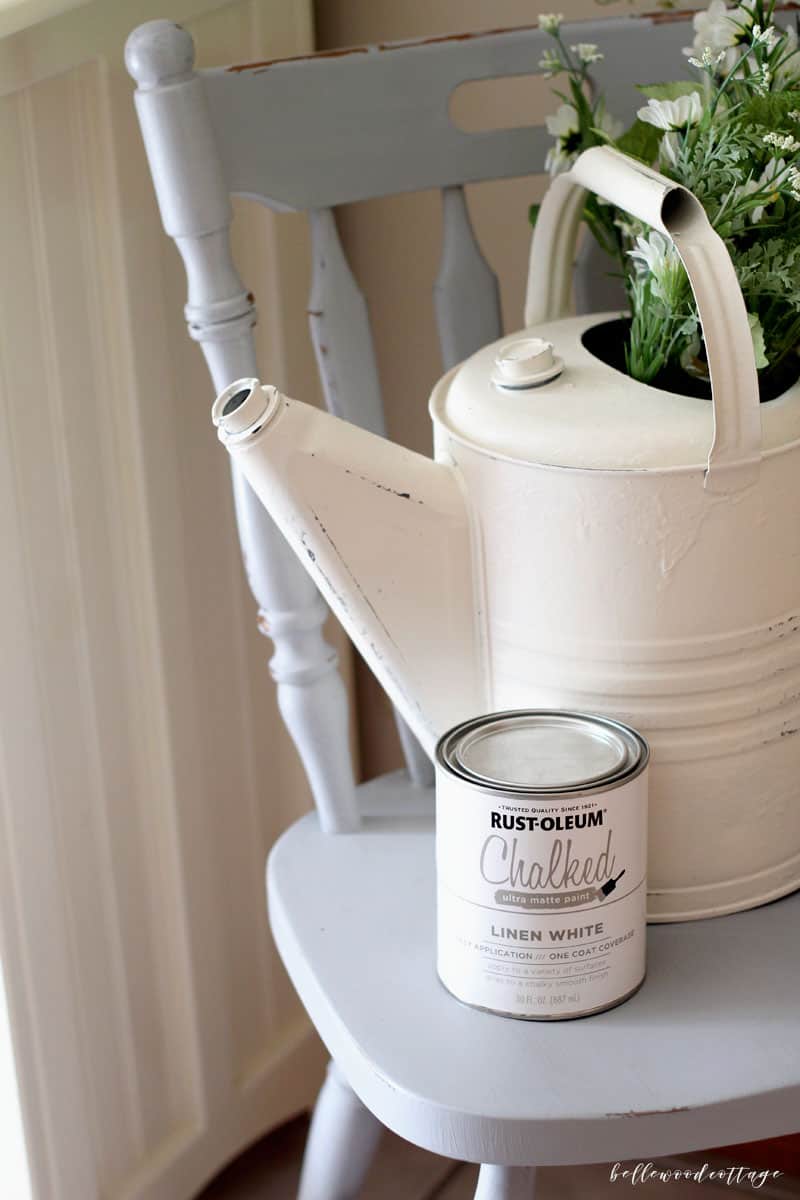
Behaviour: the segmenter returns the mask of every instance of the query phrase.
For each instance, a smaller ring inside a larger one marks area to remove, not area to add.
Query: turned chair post
[[[238,378],[257,375],[254,339],[255,308],[252,295],[244,288],[232,260],[228,235],[233,213],[202,83],[193,69],[194,47],[189,33],[167,21],[144,25],[130,37],[126,50],[127,67],[137,81],[136,104],[165,230],[174,240],[186,266],[188,298],[185,310],[189,335],[201,345],[217,392]],[[305,767],[323,828],[329,832],[349,832],[359,827],[348,735],[348,703],[335,652],[322,635],[328,611],[316,588],[234,464],[233,489],[239,536],[249,583],[257,603],[259,629],[273,640],[275,651],[269,665],[276,682],[280,710]]]

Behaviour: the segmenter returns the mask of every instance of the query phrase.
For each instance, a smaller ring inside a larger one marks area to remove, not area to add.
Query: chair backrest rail
[[[535,27],[476,35],[461,35],[401,44],[360,47],[332,55],[200,71],[230,191],[257,199],[273,208],[305,210],[416,190],[528,175],[543,161],[551,137],[536,118],[518,128],[466,132],[454,125],[449,113],[450,96],[460,84],[474,80],[539,74],[539,60],[550,39]],[[592,71],[615,116],[630,116],[637,100],[632,77],[661,79],[667,61],[671,78],[688,77],[689,70],[680,48],[691,40],[686,19],[666,22],[660,17],[628,16],[564,26],[565,41],[597,42],[606,56]]]

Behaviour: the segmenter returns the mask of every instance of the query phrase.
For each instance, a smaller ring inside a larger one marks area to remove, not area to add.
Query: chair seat
[[[618,1008],[579,1021],[522,1022],[475,1010],[455,1000],[440,983],[435,972],[435,886],[433,792],[415,789],[402,772],[377,779],[358,789],[365,825],[359,834],[322,835],[315,813],[296,822],[275,845],[268,864],[268,897],[273,932],[292,981],[327,1048],[364,1104],[385,1124],[407,1140],[452,1158],[508,1164],[560,1164],[651,1157],[795,1132],[800,1123],[800,892],[753,911],[697,922],[648,928],[648,975],[640,992]]]

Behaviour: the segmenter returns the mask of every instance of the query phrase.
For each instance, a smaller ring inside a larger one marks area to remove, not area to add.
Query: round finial
[[[167,20],[154,20],[141,25],[129,35],[125,48],[125,62],[128,72],[143,90],[190,76],[194,65],[194,45],[191,35],[179,25]]]

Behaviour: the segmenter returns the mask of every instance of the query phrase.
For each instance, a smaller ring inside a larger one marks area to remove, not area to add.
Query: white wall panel
[[[185,335],[183,269],[159,222],[122,61],[124,37],[139,22],[166,14],[161,4],[96,0],[0,41],[0,520],[3,568],[0,697],[0,946],[4,967],[36,1195],[44,1200],[187,1197],[243,1144],[310,1102],[319,1083],[322,1055],[276,957],[267,929],[263,895],[263,858],[280,830],[311,803],[299,763],[276,710],[267,664],[271,647],[259,634],[238,554],[227,466],[209,423],[211,388],[199,350]],[[303,218],[273,215],[239,205],[236,234],[241,270],[260,300],[262,368],[278,385],[306,396],[317,394],[304,314],[309,254]],[[201,62],[301,52],[311,45],[310,6],[291,0],[213,4],[181,0],[168,6],[195,34]]]

